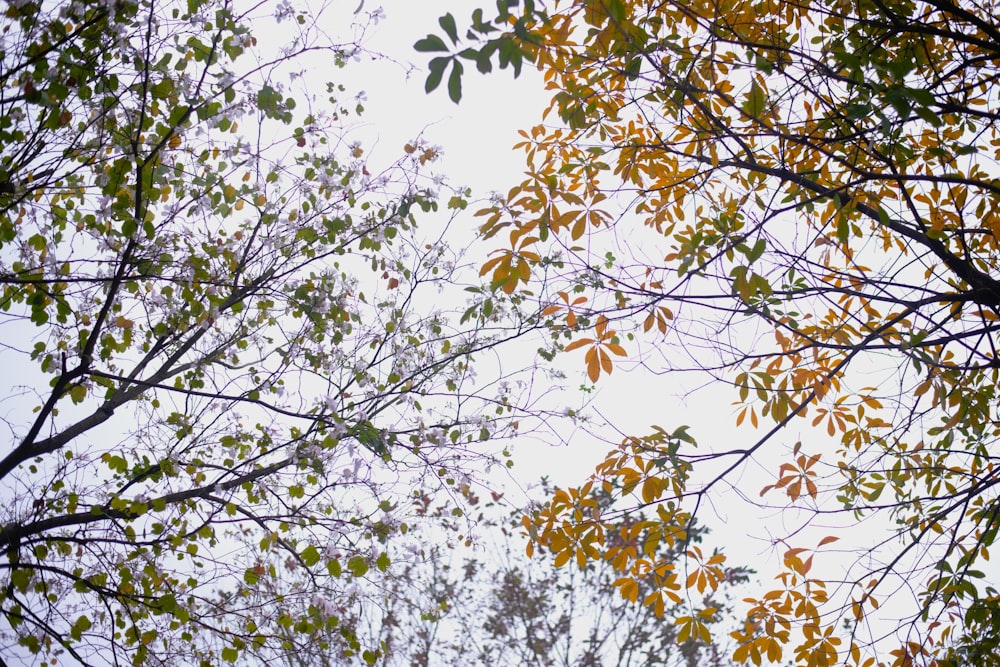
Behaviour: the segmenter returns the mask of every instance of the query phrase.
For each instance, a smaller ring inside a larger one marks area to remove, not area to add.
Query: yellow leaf
[[[677,643],[682,644],[690,638],[694,619],[689,616],[683,616],[675,619],[675,625],[680,626],[677,637]]]
[[[638,598],[639,588],[637,582],[630,578],[624,577],[618,579],[614,582],[614,586],[618,587],[623,598],[632,602],[636,602]]]
[[[778,641],[772,638],[766,638],[766,652],[768,661],[772,663],[776,663],[780,661],[782,656],[782,646]]]
[[[711,620],[715,615],[718,610],[718,607],[708,607],[698,612],[699,616],[707,620]]]
[[[662,493],[663,487],[663,480],[657,477],[649,477],[644,481],[642,488],[642,497],[644,502],[649,503],[653,502],[659,499]]]
[[[711,643],[711,634],[706,624],[700,621],[696,621],[696,627],[698,631],[699,638],[702,643],[707,645]]]

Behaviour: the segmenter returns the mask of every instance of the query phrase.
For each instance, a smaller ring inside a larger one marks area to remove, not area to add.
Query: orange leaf
[[[601,348],[596,348],[598,357],[599,357],[601,366],[605,373],[611,374],[613,366],[610,356],[605,352],[603,347]]]
[[[593,345],[595,341],[592,339],[586,338],[588,339],[580,339],[570,342],[564,349],[564,351],[570,351],[589,345]]]
[[[592,382],[596,382],[599,378],[600,374],[600,365],[595,356],[595,357],[588,362],[587,369],[588,376]]]
[[[623,347],[617,344],[611,343],[605,343],[604,348],[615,354],[619,356],[627,356],[627,354]]]

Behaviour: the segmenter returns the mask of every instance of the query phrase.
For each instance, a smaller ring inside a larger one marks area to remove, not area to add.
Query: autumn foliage
[[[732,554],[690,551],[682,561],[657,560],[659,544],[676,545],[694,516],[704,511],[760,462],[773,470],[773,481],[741,496],[746,501],[805,519],[774,539],[777,577],[745,602],[745,622],[733,632],[740,664],[794,660],[798,665],[939,665],[991,659],[1000,634],[998,595],[983,571],[1000,524],[996,493],[1000,314],[1000,93],[1000,8],[994,3],[743,0],[579,0],[547,3],[505,2],[491,21],[477,11],[463,40],[449,15],[441,20],[446,39],[430,36],[416,45],[435,56],[431,65],[460,79],[464,61],[481,71],[534,62],[552,96],[539,125],[521,131],[526,177],[482,212],[482,228],[497,244],[484,272],[503,293],[536,293],[555,339],[582,359],[589,379],[599,383],[624,359],[661,373],[695,371],[718,387],[728,387],[742,442],[699,447],[686,429],[661,429],[620,443],[583,486],[556,491],[547,506],[524,521],[534,544],[554,552],[557,564],[605,559],[619,569],[621,594],[636,599],[634,581],[653,575],[660,587],[640,601],[659,609],[718,583],[720,564]],[[675,619],[685,636],[702,636],[710,610],[693,608]],[[629,506],[655,506],[655,517],[622,529],[615,516]],[[846,546],[837,538],[862,519],[872,541]],[[614,504],[598,503],[595,491],[616,496]]]

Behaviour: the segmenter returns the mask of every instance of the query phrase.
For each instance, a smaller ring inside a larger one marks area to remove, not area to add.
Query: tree
[[[624,361],[668,375],[695,372],[715,387],[729,387],[746,441],[701,448],[686,428],[657,428],[646,436],[625,438],[583,487],[558,491],[527,525],[535,543],[553,550],[558,560],[607,558],[618,565],[624,586],[651,571],[662,573],[660,592],[643,603],[679,602],[693,572],[706,572],[703,559],[663,563],[645,549],[624,553],[615,537],[615,517],[630,506],[657,506],[657,517],[640,528],[644,545],[674,544],[707,503],[737,501],[781,510],[795,528],[774,537],[779,571],[773,586],[748,599],[734,658],[756,664],[791,656],[799,665],[943,664],[969,659],[996,664],[1000,597],[983,567],[1000,526],[997,494],[1000,287],[998,9],[996,2],[861,2],[572,0],[551,3],[503,1],[494,20],[477,11],[463,41],[450,14],[440,20],[445,36],[428,35],[415,48],[434,54],[426,87],[434,89],[447,73],[453,100],[460,98],[464,61],[483,71],[534,62],[553,95],[543,123],[522,133],[528,176],[482,213],[483,231],[501,243],[483,269],[498,292],[536,291],[566,352],[582,356],[589,379],[597,383]],[[759,500],[726,492],[760,462],[774,470]],[[844,544],[860,521],[879,536]],[[608,510],[595,500],[594,491],[616,494],[621,501]],[[676,621],[697,623],[697,608]]]
[[[464,646],[453,648],[448,664],[461,665],[473,646],[480,665],[535,665],[542,667],[602,666],[607,667],[704,667],[728,665],[722,645],[709,643],[704,635],[681,635],[685,629],[673,623],[670,614],[655,614],[653,609],[633,604],[637,598],[653,591],[653,577],[639,577],[628,596],[619,595],[620,573],[611,561],[590,559],[583,568],[571,567],[542,569],[528,559],[522,547],[520,509],[489,558],[464,562],[461,573],[473,579],[486,594],[461,596],[446,609],[446,619],[460,626],[459,636],[468,638]],[[719,588],[702,587],[692,594],[706,607],[717,610],[707,624],[725,619],[731,610],[734,587],[749,580],[746,569],[718,567],[721,577]],[[675,562],[686,549],[698,550],[706,531],[703,526],[691,526],[685,541],[669,546],[661,543],[658,558]],[[620,516],[620,534],[650,518],[641,511]]]
[[[477,519],[480,535],[475,548],[453,543],[447,544],[429,534],[422,537],[423,548],[398,569],[383,594],[383,607],[369,606],[370,618],[358,622],[385,647],[386,665],[529,665],[536,667],[604,666],[609,667],[688,667],[730,664],[719,646],[707,644],[699,637],[690,637],[677,646],[678,628],[666,617],[621,597],[615,582],[620,576],[611,563],[591,560],[582,568],[540,568],[526,556],[521,528],[522,509],[511,509],[503,495],[493,492],[487,500],[469,489],[464,498],[467,515]],[[734,589],[748,580],[748,571],[723,567],[723,583],[718,591],[703,591],[705,604],[720,608],[719,620],[730,613]],[[440,520],[426,525],[434,531],[454,520],[449,507],[427,496],[413,500],[422,516],[435,515]],[[327,652],[290,656],[289,666],[337,664]],[[701,525],[690,529],[688,546],[697,547],[707,531]],[[646,519],[641,512],[624,518],[629,524]],[[677,559],[679,548],[662,552],[665,559]],[[641,581],[638,587],[640,594],[650,591],[650,581]],[[552,490],[544,479],[541,489]]]
[[[406,499],[415,493],[453,494],[491,462],[506,463],[506,453],[481,441],[514,433],[534,398],[511,362],[473,364],[473,355],[523,335],[536,325],[519,303],[484,291],[460,252],[445,243],[447,220],[467,206],[464,191],[449,191],[429,171],[439,150],[418,139],[399,147],[395,160],[381,165],[347,131],[363,105],[341,85],[303,77],[302,70],[335,71],[365,51],[361,41],[338,43],[326,30],[366,20],[364,15],[319,15],[317,6],[192,0],[185,3],[121,0],[110,2],[13,2],[0,18],[0,303],[5,383],[3,416],[11,444],[0,454],[0,659],[19,657],[43,665],[263,663],[311,642],[317,628],[336,628],[330,639],[345,662],[374,663],[382,650],[362,644],[341,605],[368,603],[349,591],[387,572],[407,529]],[[445,220],[422,233],[415,224],[435,211]],[[284,587],[291,574],[308,580],[308,588]],[[292,615],[289,600],[309,600]]]

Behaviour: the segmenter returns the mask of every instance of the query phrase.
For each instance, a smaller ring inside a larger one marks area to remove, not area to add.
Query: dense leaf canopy
[[[997,592],[983,571],[1000,524],[997,468],[1000,310],[1000,9],[995,2],[787,0],[570,0],[547,2],[500,2],[500,13],[490,21],[478,10],[463,41],[449,15],[440,22],[446,38],[428,36],[416,48],[436,54],[430,70],[461,77],[463,61],[483,71],[534,62],[552,95],[543,123],[522,132],[528,176],[484,212],[484,229],[500,246],[483,269],[499,292],[540,292],[556,338],[583,360],[590,380],[599,381],[622,362],[661,374],[693,372],[713,386],[728,387],[743,441],[696,448],[695,432],[672,427],[623,441],[583,487],[557,491],[548,507],[525,522],[535,541],[555,552],[557,563],[603,558],[617,563],[626,596],[630,581],[654,571],[662,585],[644,604],[678,602],[703,573],[712,580],[711,562],[692,553],[684,563],[656,559],[655,545],[680,539],[692,517],[713,502],[740,502],[776,509],[798,527],[775,536],[777,579],[746,602],[746,623],[735,631],[737,662],[794,660],[800,665],[941,664],[995,659],[1000,623]],[[657,506],[658,516],[628,535],[629,550],[613,537],[616,513],[633,504]],[[758,501],[755,491],[728,492],[760,464],[775,474]],[[864,519],[871,535],[845,547],[840,531]],[[676,622],[700,628],[696,607]],[[617,494],[617,504],[598,503],[594,490]]]

